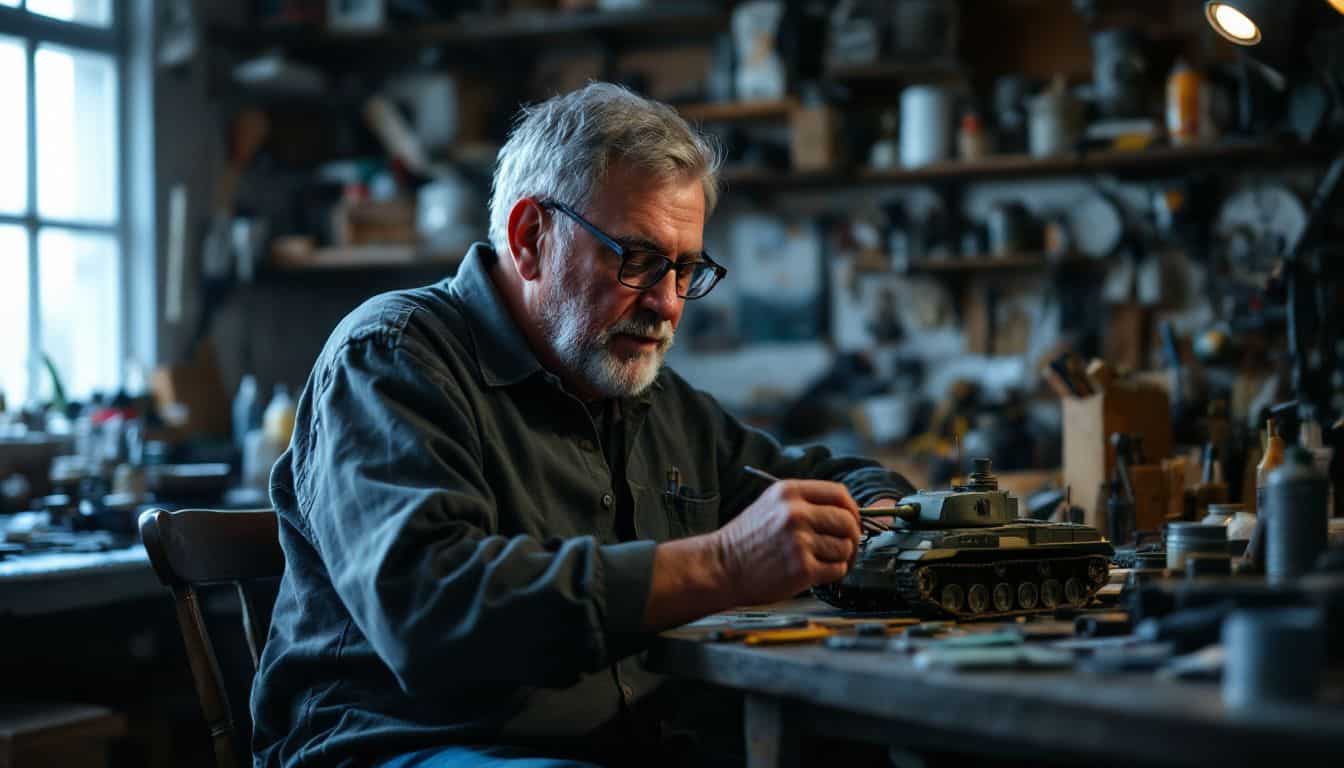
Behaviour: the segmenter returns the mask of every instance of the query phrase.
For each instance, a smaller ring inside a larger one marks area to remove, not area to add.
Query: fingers
[[[811,551],[816,560],[827,563],[842,562],[848,562],[853,555],[855,544],[851,539],[820,535],[811,536]]]
[[[816,505],[840,507],[857,513],[858,507],[843,484],[831,481],[799,479],[782,480],[777,484],[782,495],[786,498],[799,498]]]
[[[807,508],[805,512],[809,526],[818,533],[827,536],[832,536],[857,542],[861,535],[860,519],[856,512],[833,506],[812,506]]]
[[[828,562],[813,560],[809,565],[809,571],[812,575],[811,581],[812,585],[830,583],[843,579],[848,570],[848,561]]]

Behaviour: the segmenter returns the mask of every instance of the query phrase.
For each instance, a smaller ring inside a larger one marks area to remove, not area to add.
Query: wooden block
[[[1075,502],[1084,508],[1086,524],[1106,531],[1104,494],[1100,503],[1093,495],[1109,481],[1115,466],[1114,450],[1109,442],[1112,433],[1143,434],[1147,461],[1156,462],[1171,455],[1173,443],[1167,396],[1161,389],[1150,385],[1116,381],[1105,392],[1084,398],[1070,398],[1063,401],[1064,426],[1063,435],[1064,481],[1075,489]]]
[[[1137,305],[1111,305],[1108,310],[1108,315],[1103,343],[1103,357],[1112,365],[1122,369],[1139,370],[1147,367],[1149,344],[1152,335],[1151,310]]]
[[[107,765],[107,745],[126,733],[126,716],[103,707],[90,705],[0,700],[0,765],[4,768],[25,768],[31,766],[62,766],[66,768],[100,768]]]
[[[1160,530],[1165,519],[1168,510],[1167,475],[1159,464],[1149,464],[1131,467],[1129,474],[1135,498],[1135,529],[1146,531]]]

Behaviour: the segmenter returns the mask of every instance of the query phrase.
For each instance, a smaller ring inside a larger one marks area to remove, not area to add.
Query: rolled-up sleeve
[[[462,375],[405,337],[375,334],[346,343],[327,357],[308,409],[300,409],[298,426],[307,439],[294,441],[293,460],[297,508],[337,592],[357,626],[408,694],[430,699],[466,682],[509,682],[526,685],[565,686],[610,663],[609,637],[640,628],[650,587],[654,543],[638,542],[601,546],[592,536],[542,542],[528,536],[500,536],[495,499],[482,468],[481,434],[470,400],[456,379]]]

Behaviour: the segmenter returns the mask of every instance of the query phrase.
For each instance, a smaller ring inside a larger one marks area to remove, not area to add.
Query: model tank
[[[1108,579],[1112,546],[1092,527],[1070,523],[1054,523],[1018,517],[1017,499],[999,488],[988,459],[976,459],[968,484],[944,491],[923,491],[904,498],[890,511],[895,524],[881,531],[868,527],[853,566],[843,580],[813,588],[819,598],[840,608],[859,611],[909,610],[921,615],[971,619],[1010,616],[1050,610],[1062,605],[1086,606]],[[867,515],[877,515],[880,510],[864,510]]]

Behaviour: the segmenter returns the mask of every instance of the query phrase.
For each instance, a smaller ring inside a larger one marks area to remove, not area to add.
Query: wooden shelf
[[[1299,167],[1328,159],[1328,153],[1321,147],[1295,145],[1232,144],[1204,147],[1171,148],[1166,147],[1130,152],[1110,150],[1042,158],[1020,155],[993,156],[974,162],[946,161],[912,169],[868,170],[799,173],[751,169],[726,169],[722,179],[731,189],[775,189],[831,187],[890,186],[1059,177],[1107,173],[1125,176],[1146,177],[1201,170],[1224,171],[1241,167],[1281,164]]]
[[[862,64],[829,65],[825,72],[827,79],[843,82],[856,82],[871,81],[904,83],[927,82],[948,82],[962,80],[966,75],[965,69],[959,62],[932,60],[924,62],[884,61]]]
[[[907,272],[914,273],[968,273],[972,272],[1018,270],[1025,271],[1058,268],[1100,268],[1106,266],[1106,261],[1074,255],[1055,260],[1043,254],[1016,254],[1008,256],[994,256],[981,254],[976,256],[958,256],[947,259],[931,260],[918,260],[911,263]]]
[[[366,271],[371,270],[409,270],[432,269],[445,270],[456,267],[460,262],[460,257],[446,258],[422,253],[413,245],[361,245],[363,246],[329,247],[316,249],[310,255],[292,260],[272,261],[267,265],[267,270],[273,273]]]
[[[788,99],[738,102],[690,104],[678,106],[678,110],[686,120],[701,122],[758,121],[775,120],[787,120],[794,110],[800,107],[796,99]]]
[[[706,4],[694,4],[687,6],[653,7],[620,11],[550,12],[515,13],[506,15],[463,15],[450,22],[436,22],[404,28],[395,27],[365,32],[361,31],[343,32],[308,26],[264,26],[212,25],[207,28],[207,40],[212,44],[243,49],[256,49],[276,46],[308,50],[362,48],[400,48],[425,45],[472,46],[616,33],[683,34],[701,33],[708,35],[725,28],[726,16],[722,10]]]

